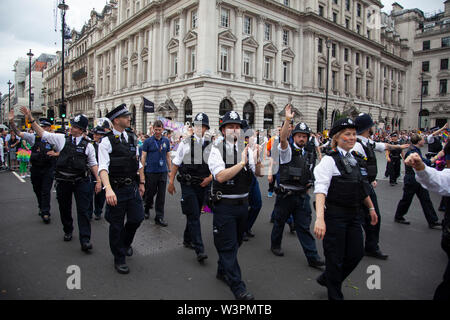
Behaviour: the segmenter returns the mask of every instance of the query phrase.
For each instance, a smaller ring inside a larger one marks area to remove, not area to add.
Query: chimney
[[[398,3],[396,2],[392,4],[392,12],[396,12],[405,9]]]
[[[444,2],[445,7],[445,11],[444,16],[446,17],[450,17],[450,0],[448,0]]]

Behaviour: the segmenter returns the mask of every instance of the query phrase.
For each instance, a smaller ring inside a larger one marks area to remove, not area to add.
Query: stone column
[[[199,0],[198,19],[198,38],[197,61],[197,75],[204,76],[202,75],[211,76],[217,71],[217,45],[212,46],[212,43],[216,43],[218,38],[217,33],[218,24],[216,18],[216,2],[209,0]]]
[[[256,56],[256,75],[257,83],[262,85],[263,79],[264,57],[264,25],[266,20],[266,16],[259,16],[258,19],[258,29],[257,38],[258,46]]]
[[[180,25],[179,34],[179,42],[178,63],[179,67],[178,68],[178,79],[183,81],[186,70],[186,48],[185,44],[183,40],[186,34],[186,30],[185,26],[186,22],[186,10],[180,10],[178,11],[179,15],[179,21]]]
[[[147,72],[147,83],[150,84],[153,78],[152,73],[153,69],[152,68],[152,62],[153,52],[152,45],[153,41],[152,28],[153,28],[151,22],[148,27],[148,42],[144,45],[146,45],[148,49],[147,64],[147,70],[144,72]]]
[[[312,55],[312,59],[313,70],[312,74],[313,80],[313,86],[314,90],[317,90],[318,86],[318,39],[317,35],[313,33],[312,36],[313,45],[311,49]],[[326,74],[323,74],[324,80],[326,79]],[[307,60],[310,61],[312,61],[311,60]]]
[[[345,64],[344,55],[345,49],[342,43],[339,43],[339,49],[340,53],[339,60],[340,67],[339,84],[339,89],[342,95],[345,96]]]
[[[351,52],[351,60],[353,68],[353,72],[351,78],[351,84],[350,86],[352,95],[355,96],[356,96],[356,79],[357,81],[356,74],[356,67],[357,69],[356,60],[356,53],[354,49],[352,47]]]
[[[276,82],[276,86],[281,86],[282,78],[282,32],[283,26],[281,23],[277,23],[276,26],[276,44],[278,52],[277,52],[275,65],[275,69],[276,79],[275,77]]]
[[[110,62],[110,92],[112,95],[116,88],[114,86],[115,81],[114,74],[114,69],[116,65],[117,67],[116,57],[116,53],[115,55],[116,50],[114,46],[113,48],[110,49],[111,58]]]
[[[143,63],[141,53],[143,48],[144,34],[144,30],[140,30],[138,33],[138,47],[137,51],[138,57],[137,77],[137,81],[136,81],[138,86],[141,86],[143,81]]]
[[[361,92],[362,100],[366,100],[367,95],[366,88],[366,82],[367,78],[366,73],[366,60],[367,56],[365,54],[361,53],[361,57],[362,61],[361,60],[362,66],[361,70],[362,68],[363,76],[361,82]]]
[[[300,77],[302,80],[302,85],[305,89],[310,90],[314,89],[314,85],[313,76],[315,71],[312,63],[306,63],[306,61],[313,61],[314,49],[313,47],[315,42],[313,37],[313,33],[309,30],[304,30],[303,32],[304,44],[304,48],[302,48],[304,61],[300,65],[302,66],[304,77],[302,74]]]
[[[121,89],[121,75],[122,77],[121,66],[121,41],[116,41],[116,80],[116,86],[115,90],[118,91]]]
[[[293,61],[293,65],[291,69],[291,73],[292,83],[295,90],[297,90],[299,82],[296,73],[298,71],[299,61],[299,49],[298,51],[300,33],[300,29],[296,28],[292,33],[293,33],[293,40],[292,47],[295,53],[295,56]]]
[[[153,85],[158,85],[160,81],[161,70],[160,51],[160,41],[161,37],[160,26],[161,28],[160,20],[157,19],[153,24],[152,31],[152,58],[151,62],[152,68],[152,81]]]
[[[132,63],[131,59],[132,51],[133,47],[132,42],[134,35],[131,35],[128,40],[128,58],[127,56],[128,62],[128,66],[127,64],[128,69],[127,76],[127,82],[126,87],[129,88],[131,87],[132,83]]]
[[[163,42],[161,48],[160,48],[162,56],[162,60],[163,62],[161,66],[162,68],[162,82],[165,83],[168,81],[169,73],[171,68],[170,63],[170,59],[167,47],[169,40],[170,35],[169,32],[169,22],[170,22],[169,18],[165,18],[164,20],[163,18],[163,26],[162,30],[163,34],[163,38],[162,36]]]
[[[242,59],[243,53],[242,49],[243,29],[243,19],[244,9],[240,7],[236,9],[237,23],[236,25],[237,29],[236,33],[237,41],[235,46],[234,67],[235,79],[237,80],[241,80],[242,74]]]
[[[297,43],[298,45],[296,49],[297,51],[296,58],[298,61],[298,68],[296,69],[298,82],[298,89],[299,91],[303,90],[303,68],[305,60],[304,59],[304,41],[303,26],[301,26],[297,29],[298,33],[297,31],[298,42]]]

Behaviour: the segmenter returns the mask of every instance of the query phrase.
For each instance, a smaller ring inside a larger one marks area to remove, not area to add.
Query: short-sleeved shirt
[[[170,141],[166,137],[162,137],[158,140],[153,136],[145,140],[142,151],[147,153],[145,172],[152,173],[161,173],[168,172],[166,157],[168,152],[170,152]]]

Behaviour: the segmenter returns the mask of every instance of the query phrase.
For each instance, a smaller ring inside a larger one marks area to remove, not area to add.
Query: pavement
[[[75,224],[74,236],[72,242],[64,242],[55,191],[52,195],[52,222],[46,226],[38,215],[37,205],[29,177],[22,183],[12,172],[1,172],[0,180],[0,300],[16,299],[65,300],[129,299],[182,300],[225,300],[234,298],[228,287],[215,278],[218,258],[213,241],[211,213],[201,215],[202,234],[206,252],[209,257],[202,266],[197,262],[194,251],[183,247],[182,236],[186,221],[180,210],[181,187],[176,183],[177,193],[173,196],[167,193],[165,218],[170,226],[162,228],[154,224],[154,210],[149,220],[145,220],[138,230],[133,244],[134,255],[127,259],[131,272],[127,275],[118,274],[113,267],[113,258],[109,248],[108,231],[109,225],[104,219],[91,222],[93,250],[89,255],[81,251],[76,223],[76,209],[74,204],[73,213]],[[394,215],[397,204],[402,195],[402,183],[392,187],[384,176],[385,161],[380,154],[379,173],[380,178],[377,191],[382,216],[381,223],[380,248],[390,256],[386,261],[365,257],[344,283],[343,292],[347,300],[365,300],[432,299],[435,288],[441,281],[448,259],[440,247],[441,231],[429,229],[417,198],[413,202],[407,217],[411,222],[410,226],[393,223]],[[249,291],[259,300],[327,300],[327,291],[314,281],[321,272],[308,266],[297,237],[285,228],[282,246],[285,257],[274,256],[270,250],[270,237],[272,225],[269,221],[275,199],[267,197],[267,178],[259,178],[263,202],[263,207],[253,229],[256,236],[241,246],[238,256],[243,278]],[[378,266],[380,271],[380,288],[369,290],[367,284],[372,266]],[[80,271],[80,289],[69,289],[67,284],[72,282],[70,266],[78,266]],[[439,196],[430,194],[436,210],[440,200]],[[322,242],[317,240],[318,253],[323,257]],[[439,219],[443,219],[443,212],[438,212]]]

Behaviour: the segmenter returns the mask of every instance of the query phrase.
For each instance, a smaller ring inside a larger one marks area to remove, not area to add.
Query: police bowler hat
[[[337,133],[345,129],[352,128],[356,128],[355,122],[353,121],[349,118],[341,118],[335,122],[332,128],[329,133],[329,137],[331,138]]]

